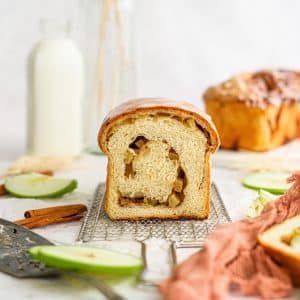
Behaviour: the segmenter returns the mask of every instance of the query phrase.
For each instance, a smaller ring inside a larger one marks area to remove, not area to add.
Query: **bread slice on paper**
[[[219,143],[219,138],[216,130],[209,117],[187,102],[179,102],[163,99],[138,99],[126,102],[112,111],[103,122],[99,132],[98,140],[101,150],[108,155],[108,163],[105,202],[106,211],[111,219],[123,219],[134,220],[152,218],[170,219],[187,218],[203,219],[209,215],[210,189],[210,155],[217,150]]]

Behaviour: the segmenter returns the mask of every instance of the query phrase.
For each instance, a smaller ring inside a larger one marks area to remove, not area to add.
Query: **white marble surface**
[[[1,198],[0,213],[0,217],[12,220],[20,219],[25,209],[55,205],[67,203],[86,202],[92,194],[98,182],[105,180],[106,172],[106,158],[102,156],[85,156],[64,170],[57,172],[57,176],[69,178],[76,178],[80,184],[75,194],[68,195],[62,199],[44,200],[38,200],[7,198]],[[7,275],[0,273],[0,299],[18,299],[22,300],[55,299],[101,299],[101,296],[92,288],[81,282],[70,278],[41,280],[39,279],[30,280],[26,279],[22,280],[13,278]],[[227,209],[232,219],[236,220],[244,217],[249,205],[256,195],[256,192],[243,188],[240,183],[243,174],[239,172],[230,170],[213,168],[212,179],[216,182]],[[67,224],[54,225],[34,230],[57,244],[65,243],[70,244],[74,243],[80,227],[80,222],[74,222]],[[128,299],[141,299],[150,300],[160,299],[158,292],[154,290],[147,290],[134,287],[129,278],[125,280],[114,282],[112,285],[117,291]],[[169,271],[168,258],[164,253],[165,245],[159,241],[153,241],[148,245],[155,248],[149,248],[149,263],[153,264],[152,270],[158,262],[160,269]],[[140,255],[140,248],[136,243],[120,242],[109,243],[93,242],[92,245],[102,247],[106,247],[129,252],[136,255]],[[180,261],[192,253],[191,251],[177,252]],[[0,161],[0,173],[9,165],[10,161]],[[244,299],[236,295],[231,295],[229,299]]]

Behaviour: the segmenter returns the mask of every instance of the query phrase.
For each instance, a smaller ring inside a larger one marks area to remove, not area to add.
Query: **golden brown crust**
[[[107,175],[105,199],[105,209],[111,219],[116,219],[120,220],[123,218],[116,218],[110,214],[110,204],[108,200],[108,192],[111,188],[112,174],[112,158],[106,146],[106,140],[110,130],[116,123],[121,122],[132,115],[143,113],[160,113],[164,112],[170,114],[182,114],[186,117],[194,117],[197,122],[209,135],[210,144],[208,146],[205,156],[204,172],[205,176],[203,184],[205,185],[205,210],[201,212],[201,216],[196,213],[193,215],[189,213],[187,214],[183,213],[174,215],[173,216],[160,214],[159,218],[164,219],[178,219],[182,218],[191,219],[204,219],[208,217],[210,209],[210,191],[211,187],[210,172],[210,154],[216,151],[219,146],[219,137],[214,125],[210,119],[210,117],[205,114],[200,112],[195,106],[185,102],[178,102],[162,99],[150,99],[138,99],[127,102],[113,110],[104,121],[100,129],[98,136],[98,142],[100,147],[108,156]],[[126,217],[125,220],[135,220],[157,218],[157,215],[146,215],[146,210],[144,215],[143,213],[138,217]]]
[[[256,151],[264,151],[272,149],[281,145],[300,136],[300,73],[291,71],[262,71],[254,73],[248,73],[242,74],[220,84],[207,90],[204,95],[205,104],[207,113],[210,114],[220,134],[222,148],[229,149],[242,149]]]
[[[137,113],[153,113],[162,112],[178,114],[185,114],[183,115],[194,117],[199,125],[208,132],[210,139],[210,144],[209,146],[212,153],[216,151],[220,144],[220,140],[216,129],[214,124],[211,119],[208,115],[200,111],[198,108],[191,104],[186,102],[179,102],[166,99],[156,98],[141,98],[128,101],[117,107],[111,111],[104,121],[99,131],[98,138],[98,143],[100,147],[103,152],[107,153],[106,142],[105,144],[107,134],[109,130],[116,122],[120,122],[131,115],[135,115]]]

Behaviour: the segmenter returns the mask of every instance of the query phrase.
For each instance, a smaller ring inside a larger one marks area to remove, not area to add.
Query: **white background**
[[[282,67],[300,69],[300,17],[300,1],[293,0],[131,0],[136,4],[135,36],[137,79],[137,96],[162,96],[188,100],[199,105],[202,92],[208,86],[226,78],[237,72],[268,67]],[[24,151],[26,136],[26,58],[32,46],[38,39],[38,22],[41,17],[60,17],[72,19],[75,28],[74,37],[79,33],[78,20],[83,12],[78,11],[78,0],[0,0],[0,144],[0,158],[5,159],[18,157]],[[86,0],[94,2],[98,0]]]

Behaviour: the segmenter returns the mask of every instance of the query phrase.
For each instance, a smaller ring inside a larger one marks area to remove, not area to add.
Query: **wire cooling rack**
[[[217,225],[227,223],[231,221],[215,184],[211,185],[211,211],[208,219],[204,220],[163,220],[155,219],[151,220],[125,221],[113,221],[108,218],[104,208],[104,201],[105,183],[100,183],[96,189],[93,199],[90,201],[89,206],[81,227],[77,240],[78,243],[101,241],[130,240],[139,242],[141,246],[141,255],[144,265],[144,269],[139,278],[139,283],[143,286],[157,287],[159,282],[166,275],[157,274],[157,267],[149,264],[148,257],[147,240],[154,238],[162,239],[168,242],[169,246],[168,255],[170,259],[169,262],[172,267],[178,263],[177,254],[177,249],[182,248],[202,248],[206,237]]]
[[[214,182],[211,187],[211,211],[208,219],[204,220],[162,220],[156,219],[150,220],[128,221],[114,221],[110,220],[105,212],[103,200],[105,189],[105,183],[100,183],[96,189],[94,196],[89,205],[89,207],[84,219],[78,236],[77,241],[81,242],[102,241],[127,240],[144,241],[151,238],[158,238],[177,243],[177,246],[188,247],[198,246],[197,241],[201,243],[210,232],[215,228],[217,224],[222,224],[231,222],[230,218]]]

